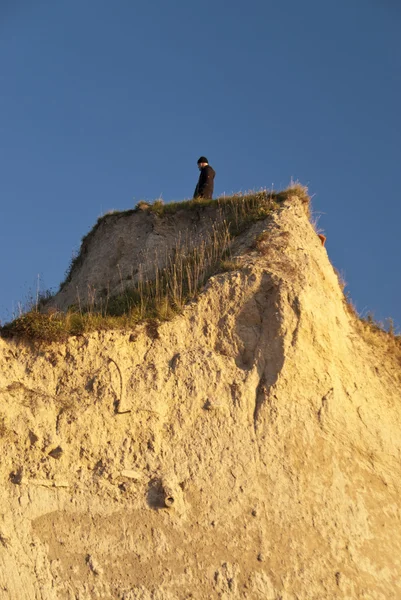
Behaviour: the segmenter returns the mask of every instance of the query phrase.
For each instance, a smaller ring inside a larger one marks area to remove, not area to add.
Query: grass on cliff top
[[[185,304],[196,297],[202,287],[212,275],[236,267],[230,259],[230,245],[233,239],[255,222],[264,219],[280,206],[281,202],[296,195],[309,204],[307,189],[299,185],[295,185],[281,192],[264,191],[209,200],[199,199],[164,205],[159,200],[145,207],[141,204],[134,210],[109,214],[99,219],[92,231],[83,238],[80,254],[71,265],[65,281],[60,289],[71,279],[73,270],[82,262],[88,242],[102,223],[111,218],[120,218],[144,209],[160,217],[173,214],[181,210],[200,210],[210,206],[215,206],[222,211],[223,218],[220,224],[215,226],[209,237],[202,241],[199,246],[191,249],[180,247],[175,248],[165,268],[159,269],[155,264],[155,277],[150,281],[140,274],[137,282],[126,287],[120,295],[94,299],[83,307],[79,301],[65,313],[57,310],[44,311],[38,302],[23,314],[0,329],[1,336],[49,342],[66,340],[70,335],[80,335],[94,330],[127,329],[146,320],[167,320],[180,312]]]
[[[153,202],[139,201],[135,208],[123,211],[112,211],[100,217],[90,231],[82,238],[80,251],[72,260],[66,272],[64,281],[60,285],[60,291],[71,281],[74,270],[83,263],[85,252],[91,240],[102,225],[110,221],[126,217],[139,212],[144,212],[161,217],[175,214],[179,211],[201,211],[210,207],[214,207],[223,211],[232,225],[232,234],[235,234],[233,225],[242,228],[240,232],[250,224],[259,218],[263,218],[264,206],[266,202],[279,204],[292,196],[296,196],[304,201],[308,206],[310,200],[307,187],[295,182],[283,191],[265,190],[258,192],[250,192],[246,194],[239,193],[231,196],[222,196],[216,199],[204,199],[200,198],[178,202],[172,202],[165,204],[160,199]],[[249,215],[244,215],[244,207],[250,207]],[[256,216],[260,209],[261,216]]]

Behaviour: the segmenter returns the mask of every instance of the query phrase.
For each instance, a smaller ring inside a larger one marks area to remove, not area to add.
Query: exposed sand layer
[[[386,600],[401,598],[401,378],[400,355],[383,334],[368,336],[347,310],[337,277],[300,201],[293,197],[268,221],[257,224],[237,242],[241,254],[239,270],[212,277],[200,297],[171,322],[120,332],[96,333],[40,348],[0,339],[0,598],[15,600],[182,600],[186,599],[307,600],[343,599]],[[267,231],[261,250],[249,249],[256,234]],[[128,241],[122,236],[122,260]]]
[[[174,251],[188,251],[203,242],[208,244],[213,236],[214,230],[220,228],[224,219],[224,211],[217,206],[201,206],[191,210],[180,210],[175,214],[161,217],[154,213],[146,210],[128,213],[108,214],[91,232],[81,246],[79,257],[72,270],[71,276],[50,304],[64,311],[71,305],[87,305],[105,298],[122,292],[140,277],[151,280],[156,268],[162,269],[167,266]]]

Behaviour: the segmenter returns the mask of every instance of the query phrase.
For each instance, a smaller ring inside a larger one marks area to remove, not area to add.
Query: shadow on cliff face
[[[284,363],[284,351],[283,336],[281,330],[281,308],[282,302],[280,286],[280,282],[276,281],[270,273],[264,273],[258,288],[243,307],[237,319],[236,333],[240,341],[240,350],[236,358],[236,363],[239,368],[249,372],[256,368],[259,381],[255,393],[254,424],[256,430],[258,422],[260,410],[269,398],[270,389],[275,385]]]
[[[55,511],[40,516],[32,521],[32,532],[36,543],[52,565],[52,575],[56,580],[54,598],[69,597],[86,598],[90,582],[93,597],[122,598],[184,598],[183,589],[187,598],[238,598],[237,592],[246,586],[250,591],[250,597],[254,597],[252,590],[261,589],[248,574],[262,571],[257,557],[261,542],[258,527],[238,527],[235,519],[230,519],[225,527],[219,524],[203,528],[194,535],[193,525],[181,523],[174,519],[164,520],[160,513],[119,507],[111,512],[98,513],[89,511]],[[157,590],[164,589],[167,575],[172,579],[169,585],[171,593],[161,596]],[[202,508],[194,513],[193,520],[198,520],[202,514]],[[243,516],[251,526],[254,517],[249,514]],[[157,591],[147,593],[148,589]]]
[[[162,481],[158,478],[153,478],[149,483],[147,494],[147,503],[150,508],[157,510],[164,508],[166,508],[165,499],[165,495],[163,486]]]

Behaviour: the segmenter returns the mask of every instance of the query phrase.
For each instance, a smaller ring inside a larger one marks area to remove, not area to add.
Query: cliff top
[[[244,249],[240,242],[255,223],[264,221],[288,199],[297,198],[309,211],[309,200],[306,187],[294,185],[280,192],[264,191],[209,200],[198,199],[165,204],[158,200],[152,204],[140,202],[135,209],[108,213],[100,218],[89,233],[83,237],[79,253],[72,261],[58,292],[54,295],[45,295],[30,310],[2,328],[2,336],[15,336],[46,341],[60,340],[72,335],[99,329],[126,328],[147,318],[167,319],[179,312],[188,301],[194,299],[209,277],[215,273],[234,268],[239,255]]]

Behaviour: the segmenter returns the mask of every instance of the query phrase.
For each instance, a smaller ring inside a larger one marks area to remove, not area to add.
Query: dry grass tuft
[[[382,322],[375,319],[371,312],[365,317],[360,316],[353,302],[349,296],[344,294],[344,303],[347,311],[355,325],[358,332],[366,343],[375,349],[379,361],[380,355],[384,361],[396,361],[397,367],[401,366],[401,335],[396,333],[395,330],[393,319],[389,318]],[[340,284],[346,285],[345,280],[340,280]]]

